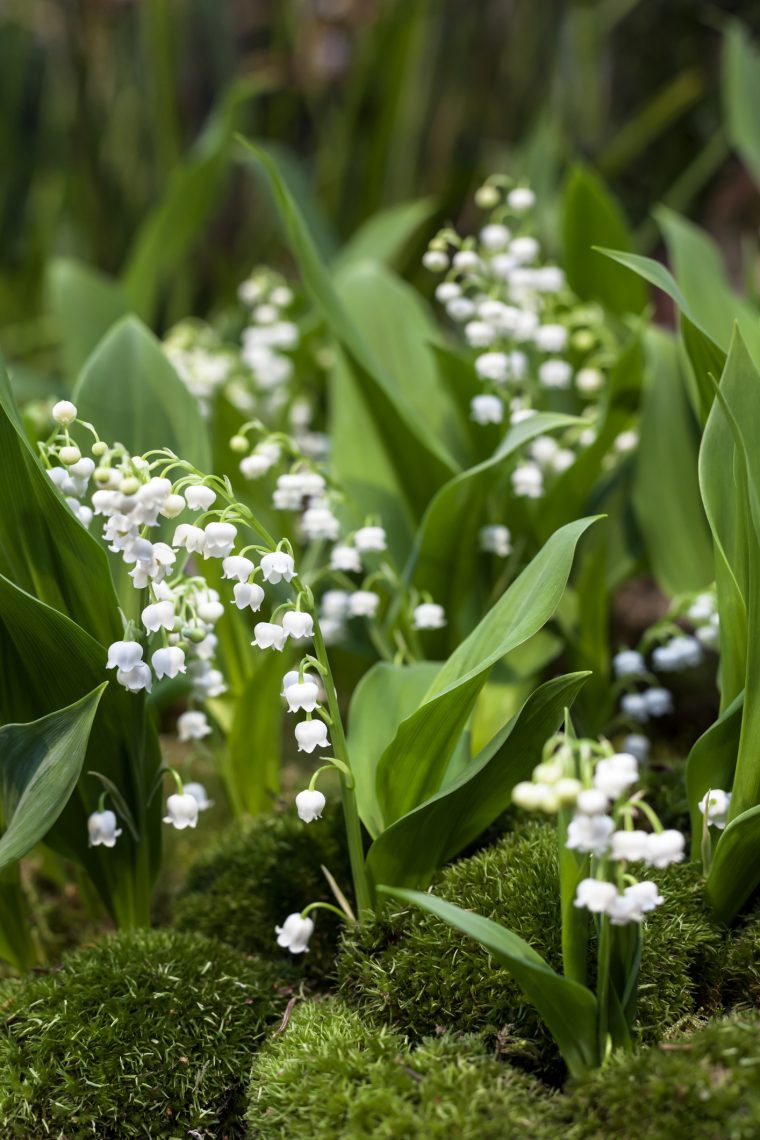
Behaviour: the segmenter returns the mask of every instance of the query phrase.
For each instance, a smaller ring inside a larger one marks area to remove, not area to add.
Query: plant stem
[[[608,1018],[609,986],[611,939],[610,935],[609,918],[603,914],[600,918],[598,949],[597,1000],[598,1022],[598,1039],[599,1063],[603,1064],[608,1052]]]
[[[372,894],[366,871],[362,833],[353,781],[341,771],[340,775],[344,815],[355,896],[360,919],[365,911],[372,906]],[[318,620],[315,614],[313,639],[317,658],[323,670],[323,681],[326,693],[329,714],[332,720],[332,744],[336,757],[344,763],[350,771],[350,765],[347,744],[334,681],[324,641]]]

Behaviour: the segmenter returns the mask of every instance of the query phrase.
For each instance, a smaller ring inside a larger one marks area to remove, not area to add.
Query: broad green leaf
[[[601,246],[630,251],[633,244],[632,237],[621,210],[598,177],[587,168],[576,166],[569,176],[564,193],[563,228],[564,265],[571,288],[584,300],[598,300],[614,314],[641,313],[647,304],[647,293],[641,282],[607,259],[594,247]]]
[[[599,252],[628,268],[639,276],[667,294],[675,303],[681,312],[687,316],[693,323],[706,332],[691,308],[677,281],[666,267],[660,262],[650,258],[622,251],[599,247]]]
[[[222,96],[218,106],[214,108],[203,132],[187,157],[177,165],[162,196],[137,233],[124,274],[124,288],[136,312],[146,321],[152,321],[162,289],[168,277],[189,250],[219,201],[230,166],[235,132],[239,127],[242,108],[263,89],[259,79],[243,78],[235,81]]]
[[[686,767],[686,786],[691,819],[692,845],[692,860],[699,861],[700,857],[703,817],[698,806],[705,794],[712,789],[730,789],[733,782],[739,745],[744,698],[743,691],[720,715],[718,719],[696,741],[689,754]]]
[[[43,469],[22,428],[6,374],[0,364],[0,481],[4,494],[4,504],[0,519],[0,572],[20,587],[69,616],[106,646],[121,636],[122,630],[105,552],[100,545],[75,518],[61,495]]]
[[[724,115],[729,138],[754,177],[756,184],[760,185],[760,126],[756,112],[760,99],[760,53],[744,27],[739,22],[731,22],[724,38],[721,73]]]
[[[48,264],[46,274],[46,289],[48,304],[60,338],[64,372],[71,385],[87,359],[112,325],[129,312],[129,302],[119,283],[96,270],[71,258],[55,258]]]
[[[388,454],[392,457],[397,478],[419,517],[437,488],[456,472],[456,462],[439,442],[430,436],[424,419],[418,416],[401,389],[399,378],[391,376],[377,359],[345,311],[293,199],[275,164],[264,151],[246,143],[247,148],[263,167],[285,224],[291,247],[298,263],[306,290],[328,326],[350,357],[355,383],[362,385],[362,393]]]
[[[475,840],[510,805],[512,789],[519,781],[530,778],[533,768],[540,762],[543,746],[560,725],[566,708],[571,706],[588,674],[574,674],[549,680],[534,692],[519,711],[470,762],[454,781],[447,781],[440,792],[399,819],[375,839],[367,858],[367,869],[374,882],[421,888],[427,886],[436,870]]]
[[[46,838],[47,844],[84,867],[107,907],[120,922],[148,921],[149,890],[160,861],[161,805],[157,796],[149,808],[146,801],[161,763],[157,732],[146,712],[145,696],[131,694],[112,681],[103,694],[89,738],[84,772],[100,771],[119,788],[137,822],[142,839],[136,844],[126,830],[114,850],[89,848],[86,825],[88,814],[95,809],[101,788],[95,778],[85,774]],[[106,681],[106,648],[75,622],[0,576],[0,723],[20,723],[35,720],[74,703]]]
[[[500,474],[505,473],[511,460],[524,445],[538,436],[577,425],[577,418],[556,413],[539,413],[510,428],[491,458],[457,475],[443,486],[429,504],[418,530],[404,576],[420,589],[427,590],[445,608],[448,620],[453,627],[451,636],[458,642],[470,631],[469,615],[463,604],[471,595],[475,576],[474,560],[478,550],[478,532],[486,521],[486,503]]]
[[[358,229],[337,255],[332,266],[334,273],[365,261],[377,261],[392,266],[398,261],[417,232],[432,216],[436,208],[434,200],[427,198],[398,204],[377,212]]]
[[[645,539],[649,560],[659,585],[670,596],[706,588],[714,579],[711,536],[700,497],[698,477],[698,456],[700,433],[687,398],[676,341],[671,337],[652,328],[646,336],[646,352],[649,365],[649,381],[644,394],[633,493],[633,502],[638,525]]]
[[[450,758],[482,687],[493,665],[543,627],[557,608],[567,583],[577,542],[595,519],[582,519],[563,528],[553,536],[441,668],[431,685],[420,708],[404,721],[377,765],[377,794],[386,827],[439,790]]]
[[[29,919],[28,899],[22,886],[18,864],[13,864],[0,872],[0,960],[7,962],[20,972],[26,972],[38,964],[40,954],[32,936]]]
[[[734,323],[738,323],[751,354],[756,360],[760,360],[760,314],[750,303],[733,291],[728,281],[722,256],[718,247],[706,233],[673,211],[660,207],[654,212],[665,238],[674,269],[675,276],[699,327],[720,347],[726,349],[731,339]]]
[[[210,448],[205,425],[196,401],[176,373],[157,339],[137,318],[129,317],[119,322],[108,334],[87,362],[77,382],[73,396],[81,418],[92,422],[102,439],[109,443],[121,442],[135,454],[142,454],[151,449],[167,447],[202,470],[210,468]]]
[[[714,341],[682,314],[680,322],[681,339],[689,367],[689,375],[692,380],[690,387],[690,397],[694,411],[702,428],[706,423],[714,398],[713,380],[717,380],[723,372],[726,360],[726,353],[716,345]]]
[[[253,660],[249,675],[242,688],[234,693],[233,714],[221,767],[221,772],[235,813],[255,815],[271,809],[279,792],[280,762],[282,727],[282,705],[280,694],[284,669],[281,656],[273,653],[261,655]]]
[[[394,377],[399,390],[414,409],[418,418],[426,422],[431,435],[441,440],[462,463],[468,460],[467,431],[440,375],[433,347],[440,341],[440,333],[428,307],[418,293],[386,267],[378,262],[365,261],[351,264],[334,276],[335,286],[346,312],[377,359],[390,376]],[[341,440],[334,440],[334,449],[339,450]]]
[[[580,1076],[598,1065],[596,999],[590,990],[576,982],[557,974],[527,942],[511,931],[492,920],[463,909],[433,895],[389,886],[378,887],[380,893],[417,907],[438,918],[480,944],[513,976],[544,1021],[555,1040],[572,1075]]]
[[[731,923],[760,883],[760,805],[756,805],[731,820],[726,827],[716,845],[707,882],[708,895],[718,917],[724,922]]]
[[[47,835],[70,799],[81,773],[94,716],[107,681],[76,703],[30,723],[6,725],[0,729],[0,802],[5,829],[0,839],[0,870],[21,858]]]

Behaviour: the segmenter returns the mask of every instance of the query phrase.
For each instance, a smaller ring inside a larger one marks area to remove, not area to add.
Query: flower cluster
[[[579,450],[596,441],[597,404],[605,389],[607,372],[618,351],[613,334],[606,325],[601,307],[581,304],[569,288],[562,268],[545,261],[533,219],[536,200],[531,188],[511,185],[508,180],[494,175],[476,193],[476,203],[489,214],[477,237],[463,238],[451,228],[443,229],[431,242],[422,262],[428,270],[444,276],[434,292],[451,320],[463,330],[464,339],[474,352],[474,370],[484,390],[471,399],[470,411],[473,421],[481,425],[516,424],[538,410],[566,406],[567,394],[557,398],[557,393],[569,394],[588,422],[564,433],[561,443],[544,436],[534,442],[511,476],[514,495],[534,499],[542,497],[547,480],[572,466]],[[632,440],[619,437],[612,453],[624,454]],[[625,433],[637,444],[636,432]]]
[[[632,864],[661,868],[684,860],[685,839],[681,832],[663,828],[658,818],[636,789],[639,779],[638,759],[631,753],[614,752],[610,743],[570,739],[561,734],[547,742],[542,761],[533,772],[533,780],[517,784],[513,791],[513,801],[523,809],[567,813],[565,846],[590,860],[590,874],[579,882],[573,905],[608,917],[614,926],[638,922],[663,901],[654,882],[637,880],[630,870]],[[640,819],[650,824],[647,830],[636,825]]]

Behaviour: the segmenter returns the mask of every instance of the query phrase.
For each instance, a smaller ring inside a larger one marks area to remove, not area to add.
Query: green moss
[[[374,1017],[417,1039],[446,1028],[485,1033],[508,1058],[554,1079],[562,1072],[558,1053],[540,1019],[506,971],[492,966],[487,952],[445,924],[418,911],[400,908],[367,921],[358,931],[345,932],[338,964],[342,993]],[[722,958],[723,934],[710,918],[701,883],[691,867],[675,867],[655,875],[667,900],[647,924],[640,985],[638,1036],[644,1040],[658,1040],[665,1028],[707,1003],[712,1007]],[[533,945],[554,968],[561,969],[560,925],[555,830],[533,822],[492,847],[446,869],[435,885],[436,894],[503,923]]]
[[[568,1097],[566,1107],[575,1124],[562,1134],[573,1140],[642,1140],[682,1140],[755,1140],[760,1134],[760,1024],[756,1014],[744,1014],[713,1022],[690,1036],[614,1059],[605,1069],[583,1081]]]
[[[341,811],[328,811],[322,820],[307,825],[300,821],[293,809],[286,812],[262,816],[236,827],[201,854],[189,872],[187,883],[176,902],[175,923],[181,929],[196,931],[218,939],[247,952],[278,956],[287,961],[291,956],[276,945],[274,928],[290,913],[302,910],[310,901],[335,901],[320,866],[325,864],[345,892],[350,895],[350,874]],[[316,927],[308,952],[299,959],[298,967],[312,977],[323,977],[333,971],[341,920],[324,911],[314,915]]]
[[[251,1138],[287,1137],[291,1140],[335,1140],[340,1137],[380,1139],[458,1137],[462,1140],[508,1140],[512,1137],[556,1138],[558,1134],[552,1125],[554,1100],[537,1081],[496,1061],[477,1039],[445,1036],[426,1040],[412,1050],[402,1036],[380,1029],[338,999],[298,1005],[284,1034],[270,1041],[253,1063],[248,1118]]]
[[[252,1055],[269,1023],[281,1015],[288,1001],[287,972],[278,965],[253,959],[201,937],[182,933],[140,931],[115,936],[65,957],[61,969],[31,977],[4,990],[0,1031],[0,1114],[3,1135],[18,1140],[38,1140],[47,1135],[67,1138],[185,1137],[192,1128],[207,1137],[242,1136],[246,1076]]]
[[[757,908],[747,916],[742,925],[733,930],[728,945],[728,950],[723,977],[722,997],[726,1007],[749,1005],[760,1006],[760,908]]]

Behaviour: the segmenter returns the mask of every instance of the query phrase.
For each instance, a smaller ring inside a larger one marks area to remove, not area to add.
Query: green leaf
[[[386,827],[439,790],[451,755],[492,666],[543,627],[557,608],[566,586],[578,540],[595,519],[582,519],[563,528],[553,536],[441,668],[431,685],[420,708],[403,722],[390,745],[385,750],[377,766],[377,794]]]
[[[723,103],[727,131],[731,142],[740,155],[754,177],[756,184],[760,185],[760,124],[755,110],[760,103],[760,53],[744,27],[739,22],[732,22],[725,35],[723,45],[723,59],[721,68]]]
[[[696,741],[689,754],[686,767],[686,788],[691,820],[692,844],[692,860],[699,861],[700,857],[703,817],[698,805],[708,791],[712,789],[730,789],[733,782],[739,745],[744,699],[742,691],[711,726]]]
[[[360,227],[343,247],[334,260],[332,268],[335,273],[365,261],[377,261],[389,265],[395,265],[417,232],[431,217],[435,211],[436,205],[433,199],[427,198],[398,204],[377,212]]]
[[[187,157],[176,166],[163,194],[137,233],[124,274],[124,288],[136,312],[146,321],[152,321],[162,289],[172,271],[189,250],[220,199],[231,162],[234,135],[240,124],[240,115],[244,106],[263,89],[259,79],[243,78],[235,81],[223,94],[201,135]]]
[[[440,792],[399,819],[375,839],[367,858],[367,870],[374,881],[419,888],[427,886],[436,870],[477,839],[490,824],[510,805],[512,789],[519,781],[530,778],[533,768],[540,762],[543,746],[560,725],[566,708],[571,706],[588,674],[573,674],[550,680],[537,688],[519,711],[470,762],[455,780],[446,783]]]
[[[719,919],[730,924],[760,883],[760,805],[756,805],[739,815],[729,822],[716,845],[707,884],[708,895]]]
[[[445,609],[449,620],[453,625],[452,635],[458,642],[469,630],[467,619],[469,615],[463,603],[470,597],[473,577],[473,553],[478,550],[478,531],[485,524],[487,500],[500,473],[507,470],[510,460],[528,442],[538,436],[576,425],[577,418],[556,413],[538,413],[511,428],[490,458],[456,476],[442,487],[429,504],[418,530],[404,575],[419,588],[429,591]]]
[[[262,149],[244,144],[263,167],[285,224],[292,250],[297,260],[306,290],[328,326],[351,359],[351,375],[361,388],[361,396],[375,424],[385,452],[390,459],[398,482],[404,489],[417,517],[421,516],[428,502],[439,486],[456,472],[456,462],[439,442],[430,436],[424,419],[418,416],[403,391],[403,385],[409,378],[391,377],[372,352],[345,311],[290,192],[272,159]]]
[[[569,284],[582,300],[597,300],[616,315],[642,312],[647,304],[647,293],[640,281],[606,259],[593,247],[602,246],[628,251],[632,249],[633,239],[622,212],[599,178],[587,168],[576,166],[571,172],[564,190],[563,230],[564,264]]]
[[[667,294],[676,304],[682,313],[686,314],[695,324],[699,324],[676,280],[667,268],[656,260],[622,250],[616,250],[598,246],[599,252],[631,270],[639,276]]]
[[[0,729],[0,793],[5,829],[0,839],[0,870],[21,858],[45,837],[57,820],[72,794],[80,775],[95,714],[107,683],[103,684],[74,704],[27,724],[9,724]]]
[[[378,887],[380,893],[417,907],[438,918],[483,946],[497,962],[508,970],[541,1016],[555,1040],[572,1075],[579,1076],[598,1066],[596,1013],[596,998],[585,986],[557,974],[527,942],[514,933],[492,920],[463,909],[433,895],[389,886]]]
[[[714,398],[713,380],[717,380],[725,369],[726,353],[716,345],[714,341],[682,314],[680,322],[681,338],[690,369],[690,397],[694,411],[702,428],[706,423]]]
[[[397,666],[383,661],[373,666],[358,683],[352,697],[349,712],[348,750],[356,786],[357,805],[362,821],[372,837],[376,838],[382,831],[382,813],[376,794],[376,768],[380,757],[393,738],[400,724],[418,708],[439,669],[439,665],[432,662],[423,662],[408,666]]]
[[[0,364],[0,481],[4,494],[3,510],[0,514],[0,572],[25,590],[69,616],[106,646],[121,636],[122,630],[105,552],[101,546],[75,518],[52,481],[45,473],[22,428],[7,376]]]
[[[111,326],[129,312],[129,304],[126,296],[118,282],[71,258],[55,258],[48,264],[46,272],[46,291],[48,303],[58,333],[61,338],[63,369],[68,380],[72,384],[87,359]]]
[[[714,579],[711,536],[700,497],[698,474],[698,456],[700,433],[687,397],[676,343],[673,338],[653,328],[647,332],[646,349],[649,366],[649,380],[644,396],[633,490],[633,502],[639,528],[644,537],[651,566],[659,585],[670,596],[706,588]]]
[[[221,773],[232,804],[237,814],[255,815],[271,809],[279,792],[282,725],[282,705],[280,694],[282,684],[283,666],[280,654],[263,654],[252,660],[249,674],[242,688],[234,693],[233,713],[221,768]]]
[[[117,324],[100,344],[86,365],[77,382],[73,396],[81,418],[92,422],[101,437],[109,443],[120,441],[134,454],[142,454],[151,449],[167,447],[202,470],[210,469],[210,447],[205,426],[197,402],[177,375],[157,339],[138,319],[130,316]]]

